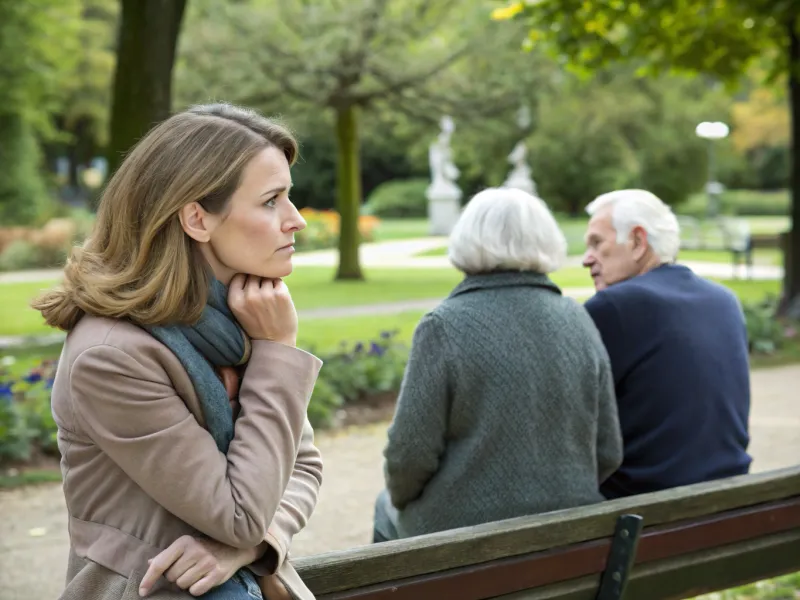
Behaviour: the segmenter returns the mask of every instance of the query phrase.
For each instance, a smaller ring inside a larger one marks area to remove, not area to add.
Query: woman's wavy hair
[[[69,332],[85,314],[128,320],[141,325],[189,324],[197,321],[206,303],[212,275],[197,245],[183,230],[179,217],[180,208],[197,201],[212,214],[223,214],[228,208],[230,198],[239,185],[244,167],[261,150],[272,146],[282,151],[292,166],[297,158],[298,146],[293,135],[286,127],[251,110],[226,104],[198,105],[172,116],[152,129],[128,154],[105,188],[92,232],[82,246],[73,248],[65,266],[63,284],[33,300],[32,307],[41,312],[49,325]]]

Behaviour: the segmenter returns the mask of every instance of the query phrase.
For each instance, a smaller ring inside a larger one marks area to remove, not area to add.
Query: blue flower
[[[378,356],[379,357],[383,355],[385,351],[385,349],[378,344],[374,342],[372,342],[370,348],[369,354],[374,356]]]
[[[32,384],[41,381],[42,377],[41,373],[37,372],[32,372],[22,378],[25,382]]]
[[[0,383],[0,398],[12,398],[13,396],[12,387],[12,383]]]

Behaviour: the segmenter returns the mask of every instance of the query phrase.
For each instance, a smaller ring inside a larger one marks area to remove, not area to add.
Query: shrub
[[[374,191],[370,194],[364,208],[364,213],[384,218],[422,218],[427,216],[427,200],[425,192],[430,182],[426,179],[418,178],[416,179],[394,180],[388,181],[376,187]]]
[[[723,214],[746,216],[784,216],[789,214],[790,204],[790,199],[787,191],[728,190],[722,193],[720,199],[720,207]],[[708,197],[705,193],[698,193],[691,196],[689,201],[682,205],[676,210],[680,214],[698,217],[706,217]]]
[[[319,377],[315,385],[310,401],[307,412],[309,420],[314,428],[323,428],[330,425],[336,412],[344,403],[344,399],[328,381],[323,377]]]
[[[300,211],[307,224],[306,228],[296,234],[295,238],[297,250],[305,251],[332,248],[336,246],[338,242],[340,218],[338,212],[326,210],[320,211],[309,208],[305,208]],[[374,230],[379,223],[379,219],[367,215],[359,217],[359,229],[362,241],[372,241],[374,237]]]
[[[23,117],[17,114],[2,112],[0,116],[0,172],[0,223],[25,225],[34,223],[40,213],[49,203],[49,198],[41,168],[41,155],[33,128]]]
[[[0,271],[10,271],[41,268],[52,268],[62,266],[66,260],[67,252],[65,248],[59,247],[40,246],[25,240],[17,240],[8,245],[0,254]]]
[[[776,317],[778,299],[772,294],[760,301],[743,304],[749,344],[752,353],[771,354],[780,349],[788,337],[792,336],[792,329]]]
[[[44,361],[17,377],[10,369],[14,359],[5,358],[4,367],[0,367],[0,462],[29,460],[37,454],[57,455],[56,433],[57,429],[50,408],[50,392],[53,382],[56,364],[53,360]]]
[[[384,331],[375,339],[350,345],[345,343],[336,351],[319,354],[324,366],[316,383],[308,408],[308,417],[314,427],[323,428],[331,425],[338,410],[347,403],[359,401],[371,395],[399,390],[408,357],[408,347],[397,339],[397,331]],[[0,364],[0,465],[5,461],[25,461],[39,455],[58,455],[56,440],[57,427],[51,414],[50,397],[57,361],[53,359],[20,361],[6,356]]]

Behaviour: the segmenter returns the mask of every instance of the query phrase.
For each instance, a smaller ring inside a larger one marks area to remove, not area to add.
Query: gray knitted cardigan
[[[622,444],[608,354],[592,321],[582,305],[564,296],[546,276],[530,272],[496,272],[467,277],[440,306],[424,317],[417,328],[384,455],[386,483],[392,502],[399,510],[397,526],[401,536],[405,537],[603,501],[597,488],[622,462]]]

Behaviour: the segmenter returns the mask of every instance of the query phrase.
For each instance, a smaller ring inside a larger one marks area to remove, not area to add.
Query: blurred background
[[[754,470],[795,464],[800,453],[800,410],[795,389],[800,382],[800,245],[790,233],[800,220],[800,154],[790,150],[800,131],[800,5],[794,0],[669,0],[653,3],[612,0],[541,0],[534,2],[483,0],[0,0],[0,505],[0,599],[23,597],[33,572],[56,597],[66,559],[66,528],[48,396],[64,333],[49,330],[27,303],[42,290],[57,284],[68,250],[88,236],[102,188],[128,149],[155,123],[193,104],[220,101],[245,105],[281,119],[295,131],[302,147],[291,196],[310,224],[297,238],[296,271],[288,280],[301,317],[300,344],[326,361],[309,410],[326,458],[326,481],[315,518],[297,540],[296,554],[319,552],[368,542],[373,498],[381,486],[381,452],[416,322],[461,279],[447,261],[447,234],[460,205],[486,186],[524,187],[543,198],[556,215],[569,243],[569,260],[552,278],[578,302],[592,295],[590,276],[579,266],[587,220],[582,210],[596,195],[621,187],[645,187],[673,206],[683,226],[680,262],[736,291],[745,308],[752,349]],[[797,577],[765,584],[770,590],[795,589]],[[455,195],[439,198],[434,179]],[[455,212],[434,211],[449,197]],[[760,597],[750,588],[737,597]]]

